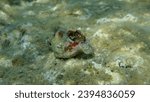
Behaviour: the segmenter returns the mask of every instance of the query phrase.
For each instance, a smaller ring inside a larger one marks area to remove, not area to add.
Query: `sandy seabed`
[[[83,85],[87,84],[88,85],[95,84],[93,85],[102,84],[102,85],[109,84],[150,84],[150,14],[150,0],[13,0],[15,1],[7,0],[1,0],[0,3],[0,84],[53,84]],[[80,56],[73,58],[66,59],[62,59],[56,58],[53,51],[49,47],[47,43],[47,39],[52,37],[54,32],[59,27],[67,29],[79,30],[84,33],[84,34],[94,50],[94,56],[90,57]]]

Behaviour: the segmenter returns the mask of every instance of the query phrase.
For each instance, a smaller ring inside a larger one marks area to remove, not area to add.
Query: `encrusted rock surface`
[[[1,0],[0,3],[0,84],[150,84],[150,69],[149,65],[150,61],[150,2],[149,0],[87,0],[84,2],[81,0]],[[57,29],[59,28],[64,28],[65,30]]]
[[[78,30],[73,31],[73,30],[66,31],[60,30],[58,30],[54,35],[54,37],[50,38],[50,42],[49,40],[48,42],[50,46],[50,47],[54,53],[56,58],[71,58],[77,56],[81,56],[82,53],[86,55],[84,56],[88,56],[94,54],[94,51],[92,47],[88,42],[87,40],[86,42],[86,37]]]

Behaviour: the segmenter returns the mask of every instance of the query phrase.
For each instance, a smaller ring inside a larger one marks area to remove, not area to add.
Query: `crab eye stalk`
[[[67,35],[72,41],[76,41],[74,40],[76,39],[74,31],[69,30],[67,33]]]
[[[85,42],[86,40],[85,36],[78,30],[76,30],[75,33],[75,35],[77,39],[76,40],[80,42]]]

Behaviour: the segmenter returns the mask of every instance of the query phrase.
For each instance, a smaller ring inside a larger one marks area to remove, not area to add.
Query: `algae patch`
[[[150,70],[149,66],[150,58],[150,34],[150,12],[149,14],[150,1],[148,0],[86,0],[86,2],[79,0],[1,0],[0,3],[0,84],[81,84],[150,84]],[[75,48],[77,52],[64,57],[65,51],[74,51]],[[63,39],[58,28],[58,27],[65,29]],[[56,51],[55,47],[63,42],[62,47]],[[92,54],[92,56],[87,56],[88,54]],[[53,46],[49,47],[50,43]],[[55,34],[61,36],[54,36]],[[78,53],[78,52],[82,52],[84,54]],[[65,42],[66,46],[63,46]]]

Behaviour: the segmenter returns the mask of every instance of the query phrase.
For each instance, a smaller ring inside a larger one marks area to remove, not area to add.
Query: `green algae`
[[[90,65],[86,67],[84,65],[84,68],[80,67],[77,67],[69,69],[64,72],[64,75],[62,75],[61,80],[63,80],[63,83],[75,85],[85,85],[83,84],[89,85],[93,85],[98,84],[98,81],[103,81],[105,82],[103,83],[108,82],[111,80],[111,75],[108,74],[103,71],[100,71],[94,68],[92,68],[94,67]],[[71,73],[73,74],[70,74]]]
[[[150,52],[150,29],[149,31],[150,25],[150,14],[149,12],[150,6],[149,0],[113,0],[87,0],[84,2],[80,0],[50,0],[45,3],[41,2],[43,1],[36,2],[36,0],[0,0],[0,11],[0,84],[150,84],[150,70],[149,66],[150,58],[149,54]],[[49,48],[47,43],[47,39],[52,37],[57,27],[62,27],[68,29],[78,29],[85,33],[88,41],[89,39],[93,48],[94,46],[94,56],[90,57],[89,56],[73,58],[67,60],[55,58],[54,54]],[[119,81],[115,80],[119,78]]]

